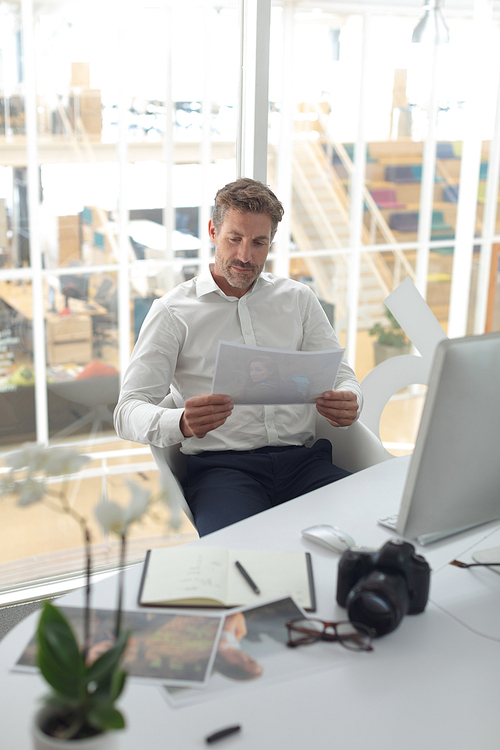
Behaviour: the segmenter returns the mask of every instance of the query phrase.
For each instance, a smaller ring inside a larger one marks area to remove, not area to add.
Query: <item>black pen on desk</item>
[[[260,590],[252,579],[248,573],[238,560],[235,560],[235,564],[237,568],[256,594],[260,594]]]
[[[221,730],[211,735],[206,737],[206,743],[211,744],[230,735],[240,731],[242,727],[239,725],[234,725]]]

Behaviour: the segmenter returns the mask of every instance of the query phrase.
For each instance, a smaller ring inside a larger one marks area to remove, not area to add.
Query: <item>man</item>
[[[323,394],[314,405],[235,405],[225,394],[209,394],[219,340],[274,349],[316,351],[339,348],[339,342],[314,293],[306,285],[262,271],[284,209],[269,187],[244,177],[218,190],[208,232],[215,247],[215,263],[193,280],[184,283],[154,302],[142,328],[125,376],[115,415],[115,429],[122,438],[159,446],[182,442],[182,451],[189,455],[184,490],[200,536],[346,476],[346,472],[331,463],[331,444],[323,439],[314,444],[316,411],[336,427],[345,427],[355,422],[362,405],[361,387],[344,357],[334,389]],[[160,404],[170,389],[177,409],[164,409]]]

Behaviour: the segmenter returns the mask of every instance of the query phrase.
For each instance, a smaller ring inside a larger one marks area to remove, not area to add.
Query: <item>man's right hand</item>
[[[185,403],[184,411],[181,417],[180,424],[180,429],[185,437],[192,437],[203,438],[206,434],[222,425],[230,415],[233,409],[233,405],[230,396],[214,394],[202,394],[188,399]]]

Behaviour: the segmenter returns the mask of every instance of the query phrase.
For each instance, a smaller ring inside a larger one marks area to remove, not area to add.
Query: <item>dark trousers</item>
[[[322,438],[309,448],[303,446],[265,447],[250,451],[203,452],[188,458],[186,476],[183,483],[186,499],[192,511],[198,533],[202,536],[241,520],[347,476],[348,472],[332,464],[331,442]]]

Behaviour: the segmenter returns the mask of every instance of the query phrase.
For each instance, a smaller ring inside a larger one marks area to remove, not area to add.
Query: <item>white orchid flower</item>
[[[127,481],[132,496],[128,507],[124,508],[116,503],[107,501],[103,498],[100,504],[96,507],[95,514],[105,533],[115,533],[120,536],[124,536],[127,532],[130,525],[139,520],[143,516],[147,509],[150,501],[150,492],[130,481]]]
[[[131,500],[127,512],[127,517],[130,523],[140,520],[148,508],[151,498],[151,494],[148,490],[129,480],[126,481],[131,493]]]
[[[126,529],[125,516],[125,509],[114,502],[102,501],[95,509],[95,516],[100,523],[105,533],[113,532],[120,536],[124,534]]]
[[[39,501],[43,498],[45,491],[44,482],[36,481],[28,477],[21,485],[19,489],[19,494],[18,505],[23,506],[27,506],[35,503]]]
[[[179,531],[182,526],[183,520],[183,513],[181,507],[181,503],[179,500],[179,490],[177,486],[173,492],[165,490],[160,494],[160,500],[163,502],[170,513],[169,522],[169,527],[175,532]]]
[[[14,472],[26,469],[29,476],[42,471],[48,476],[58,476],[76,473],[91,459],[87,456],[81,455],[76,450],[59,447],[49,448],[34,444],[27,444],[19,450],[7,455],[6,464]]]
[[[29,475],[41,470],[44,466],[46,458],[46,453],[47,449],[43,446],[32,444],[25,444],[22,448],[8,455],[5,460],[6,465],[10,467],[14,471],[18,471],[22,469],[28,469]]]
[[[45,456],[44,471],[49,476],[58,476],[76,473],[91,460],[88,456],[79,454],[76,450],[56,447],[47,450]]]

